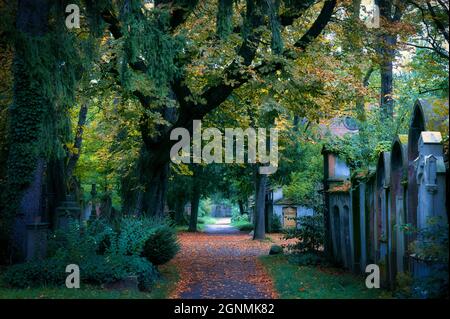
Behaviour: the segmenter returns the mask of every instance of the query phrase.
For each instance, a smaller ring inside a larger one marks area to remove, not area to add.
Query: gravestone
[[[388,223],[390,187],[390,170],[391,156],[390,152],[382,152],[379,157],[376,172],[376,180],[375,219],[376,217],[375,226],[376,262],[380,266],[382,284],[385,285],[389,282],[389,264],[388,257],[389,249],[388,245],[389,241]]]
[[[45,258],[47,251],[47,240],[48,236],[49,224],[47,223],[32,223],[27,225],[27,249],[26,262],[35,259],[41,259]]]
[[[446,222],[447,218],[445,203],[446,184],[445,179],[445,166],[443,156],[442,137],[439,132],[422,132],[419,142],[419,156],[416,162],[416,176],[418,187],[417,227],[420,229],[427,226],[427,219],[431,217],[441,216]]]
[[[423,131],[437,131],[439,126],[446,122],[448,123],[448,114],[446,115],[435,111],[434,106],[434,102],[442,103],[442,101],[434,100],[418,99],[414,105],[408,135],[408,188],[407,192],[408,194],[407,207],[408,223],[415,227],[417,226],[417,221],[418,213],[417,209],[419,205],[418,188],[416,173],[417,168],[416,161],[419,156],[419,140]],[[414,240],[414,236],[409,236],[408,241]],[[445,103],[448,108],[448,99]]]
[[[417,199],[418,204],[417,209],[417,226],[418,230],[428,227],[427,221],[431,218],[435,217],[439,217],[442,223],[448,223],[445,203],[446,185],[445,177],[446,171],[443,156],[442,135],[438,132],[425,131],[420,134],[418,151],[419,155],[415,162],[416,172],[416,180],[418,188]],[[411,256],[411,267],[416,278],[429,277],[434,270],[433,266],[419,259],[415,256]]]
[[[326,227],[326,248],[337,262],[342,264],[348,268],[353,269],[354,264],[353,255],[353,218],[350,218],[351,204],[350,170],[346,162],[340,158],[337,154],[330,152],[324,148],[321,153],[324,155],[324,187],[325,207],[324,220]]]
[[[366,184],[365,201],[365,215],[366,243],[367,251],[366,249],[367,264],[375,263],[376,257],[376,220],[376,210],[375,206],[376,198],[376,171],[370,173]]]
[[[71,220],[79,221],[81,217],[81,208],[78,204],[73,195],[66,195],[66,197],[56,209],[56,218],[57,220],[56,225],[57,229],[66,229],[68,226]]]
[[[46,217],[43,213],[44,209],[43,192],[45,186],[44,179],[46,166],[43,160],[39,158],[32,182],[24,192],[14,221],[12,239],[12,249],[13,253],[12,258],[14,262],[21,262],[25,260],[28,260],[29,256],[41,257],[39,255],[41,249],[30,251],[29,250],[33,243],[35,231],[30,231],[29,226],[46,222],[45,217]],[[47,233],[43,229],[39,229],[44,233]]]
[[[389,274],[390,282],[394,283],[397,272],[405,272],[404,264],[405,242],[405,235],[401,226],[406,224],[405,200],[406,186],[408,176],[407,141],[408,137],[404,135],[400,135],[395,138],[392,144],[391,150],[390,199],[388,230],[389,250]]]

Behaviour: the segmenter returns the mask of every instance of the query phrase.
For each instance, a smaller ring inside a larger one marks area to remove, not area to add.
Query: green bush
[[[66,266],[73,263],[80,267],[80,279],[82,283],[97,284],[111,283],[133,275],[138,277],[139,289],[149,291],[158,274],[157,270],[149,260],[140,256],[146,243],[149,238],[156,238],[157,245],[167,245],[163,240],[174,241],[177,249],[175,231],[161,220],[134,218],[125,218],[121,221],[119,230],[115,231],[105,222],[98,220],[85,224],[81,224],[75,221],[71,222],[66,229],[57,231],[50,236],[48,258],[44,260],[38,260],[12,266],[8,268],[3,277],[3,281],[7,286],[19,288],[32,287],[47,285],[64,285],[67,274],[65,270]],[[158,252],[160,260],[166,260],[174,249],[172,243],[166,251]],[[162,230],[162,235],[158,237]]]
[[[304,216],[299,218],[299,225],[300,225],[298,229],[289,229],[285,236],[288,239],[294,238],[298,239],[296,244],[291,245],[291,249],[295,252],[299,253],[312,252],[318,252],[323,245],[324,241],[324,233],[323,216],[320,214],[316,214],[311,216]]]
[[[64,284],[66,276],[65,269],[67,265],[59,260],[55,259],[48,259],[46,260],[42,260],[19,264],[14,265],[7,268],[2,277],[2,281],[6,286],[16,288],[21,288],[34,287],[46,285],[60,285]]]
[[[278,233],[282,231],[282,226],[280,218],[278,216],[274,215],[271,220],[271,232],[276,233]]]
[[[159,219],[155,219],[132,217],[127,217],[122,220],[117,240],[112,244],[112,250],[121,255],[141,255],[146,242],[154,230],[162,224],[165,224],[167,221]]]
[[[250,222],[249,215],[247,214],[242,214],[236,213],[238,214],[233,214],[231,218],[231,222],[234,223],[242,223],[246,222],[248,223]]]
[[[238,214],[234,213],[232,216],[231,220],[231,224],[235,227],[239,229],[241,231],[249,231],[253,230],[254,226],[253,223],[250,222],[249,215],[247,214]]]
[[[2,278],[4,284],[10,287],[17,288],[21,288],[45,286],[64,286],[67,274],[65,271],[67,265],[72,263],[77,264],[80,268],[80,279],[81,283],[94,284],[101,284],[115,282],[124,279],[128,276],[135,274],[138,278],[139,289],[145,291],[149,291],[154,282],[158,277],[158,273],[156,269],[149,261],[144,258],[136,256],[107,256],[93,255],[75,262],[64,261],[54,258],[43,260],[29,262],[12,266],[7,269]]]
[[[254,225],[252,223],[248,222],[238,222],[232,225],[236,227],[241,231],[252,231],[254,229]]]
[[[131,273],[137,275],[138,282],[138,286],[141,291],[150,291],[153,285],[157,278],[159,278],[159,274],[155,266],[145,258],[136,256],[126,257],[123,263],[123,265],[128,273]]]
[[[430,268],[430,275],[424,278],[414,278],[411,289],[413,298],[448,298],[449,280],[448,266],[449,250],[449,230],[447,221],[441,217],[428,217],[426,227],[418,230],[411,230],[417,235],[416,240],[409,244],[409,251],[415,256],[417,262],[422,263]]]
[[[210,216],[212,208],[212,203],[210,199],[208,198],[206,199],[204,199],[200,200],[198,212],[198,217]]]
[[[176,255],[179,250],[179,244],[177,238],[175,229],[174,229],[167,225],[161,225],[153,230],[153,231],[146,241],[143,249],[142,256],[148,260],[155,265],[160,265],[166,263],[170,260]]]
[[[282,254],[283,252],[283,247],[282,247],[278,245],[272,245],[269,252],[269,255],[273,255]]]

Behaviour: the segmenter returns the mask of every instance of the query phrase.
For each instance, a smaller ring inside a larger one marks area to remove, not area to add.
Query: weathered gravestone
[[[419,157],[415,160],[416,172],[416,180],[418,188],[418,195],[417,218],[416,216],[418,230],[429,227],[428,222],[430,218],[438,218],[441,223],[448,223],[445,204],[446,185],[445,176],[446,170],[443,157],[442,137],[439,132],[432,132],[426,131],[421,133],[419,141]],[[430,275],[433,271],[433,266],[413,256],[411,260],[411,267],[416,277],[425,277]]]
[[[390,186],[390,170],[391,156],[390,152],[382,152],[379,156],[376,172],[376,183],[375,216],[375,241],[377,254],[376,255],[376,262],[380,268],[383,285],[388,284],[389,279],[388,247],[389,237],[388,226],[388,209]]]
[[[73,195],[66,195],[65,200],[61,202],[60,206],[56,208],[56,225],[57,229],[66,229],[71,221],[79,221],[81,217],[81,208],[78,204]]]
[[[406,213],[405,209],[406,205],[405,197],[408,174],[407,167],[408,167],[407,154],[407,143],[408,137],[405,135],[399,135],[394,140],[392,144],[391,151],[390,198],[388,199],[390,203],[388,218],[388,239],[389,261],[389,279],[391,283],[394,283],[396,276],[398,272],[404,272],[405,240],[405,234],[402,227],[406,222]]]
[[[45,219],[43,205],[43,198],[42,198],[44,183],[45,164],[43,160],[39,160],[35,173],[35,177],[30,185],[24,193],[15,219],[13,233],[13,248],[14,254],[13,258],[14,262],[46,257],[46,243],[49,225]]]

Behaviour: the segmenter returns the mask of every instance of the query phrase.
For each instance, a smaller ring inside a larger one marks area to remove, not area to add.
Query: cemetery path
[[[248,233],[241,232],[229,225],[229,221],[221,219],[215,224],[206,226],[203,233],[179,233],[181,249],[172,262],[176,265],[180,274],[180,279],[175,289],[171,294],[170,298],[193,299],[209,298],[214,299],[222,298],[227,299],[233,298],[240,299],[258,299],[277,298],[272,281],[258,260],[258,256],[267,254],[272,243],[265,241],[253,241]]]

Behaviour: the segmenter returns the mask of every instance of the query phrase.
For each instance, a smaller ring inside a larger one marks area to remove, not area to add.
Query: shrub
[[[140,255],[142,252],[145,244],[154,229],[159,225],[166,222],[166,221],[155,219],[132,217],[127,217],[122,220],[118,236],[116,242],[114,242],[112,246],[112,250],[118,254],[125,255]]]
[[[250,222],[248,214],[242,214],[236,213],[238,214],[233,214],[231,218],[231,222],[234,223],[242,223],[246,222],[248,223]]]
[[[448,236],[449,234],[448,223],[441,217],[428,217],[426,227],[419,230],[411,230],[417,234],[417,239],[409,245],[409,249],[415,258],[417,262],[425,264],[430,270],[430,275],[425,278],[414,278],[412,286],[412,298],[448,298],[449,279],[448,270],[449,242]]]
[[[138,288],[142,291],[150,291],[154,283],[159,276],[158,272],[154,265],[145,258],[136,256],[130,256],[123,261],[123,264],[127,272],[137,275],[138,283]]]
[[[74,221],[70,223],[66,229],[57,231],[49,239],[49,257],[44,260],[38,260],[12,266],[8,268],[3,277],[3,281],[7,286],[19,288],[32,287],[47,285],[64,285],[67,274],[65,270],[66,266],[73,263],[80,267],[80,279],[82,283],[97,284],[109,283],[124,279],[129,276],[134,275],[138,277],[139,289],[148,291],[158,276],[157,270],[149,260],[140,256],[147,239],[161,228],[165,229],[164,234],[168,233],[167,229],[172,230],[169,226],[158,220],[127,218],[122,221],[120,233],[115,232],[108,224],[101,221],[95,221],[84,225]],[[160,254],[164,255],[165,251]]]
[[[80,269],[80,280],[82,283],[95,284],[100,284],[109,283],[121,280],[131,275],[135,275],[138,277],[139,289],[145,291],[150,290],[154,282],[158,277],[158,273],[154,266],[144,258],[136,256],[109,256],[107,257],[98,255],[92,256],[78,262]],[[53,258],[43,260],[35,261],[19,264],[9,267],[2,277],[4,284],[10,287],[17,288],[22,288],[44,286],[59,286],[64,285],[67,274],[65,271],[66,267],[71,262],[66,262]]]
[[[20,288],[35,287],[45,285],[60,285],[64,283],[67,275],[65,272],[66,264],[56,259],[49,259],[45,260],[38,260],[26,263],[13,265],[7,268],[2,277],[3,283],[7,286],[15,288]]]
[[[413,278],[409,272],[398,272],[396,276],[396,284],[394,294],[396,297],[404,299],[404,298],[408,298],[412,297]]]
[[[238,222],[234,224],[232,224],[236,227],[241,231],[252,231],[254,229],[254,225],[252,223],[248,222]]]
[[[198,212],[198,217],[202,217],[207,216],[211,214],[212,206],[212,201],[208,198],[206,199],[200,200]]]
[[[112,241],[116,234],[110,226],[101,220],[97,220],[89,222],[85,225],[73,220],[68,225],[65,229],[57,230],[50,235],[48,246],[48,256],[66,260],[79,260],[88,256],[98,254],[104,254],[110,247]]]
[[[168,225],[161,225],[153,230],[153,231],[146,241],[143,249],[142,256],[148,260],[155,265],[161,265],[166,263],[174,257],[179,250],[179,244],[176,235],[176,231]]]
[[[280,218],[278,216],[274,215],[271,220],[271,232],[276,233],[278,233],[282,231],[282,227]]]
[[[299,218],[299,222],[300,227],[297,229],[292,229],[288,230],[285,236],[287,239],[294,238],[298,239],[297,243],[290,246],[294,252],[302,253],[309,252],[317,253],[323,245],[324,241],[324,233],[323,216],[320,214],[316,214],[311,216],[304,216]]]
[[[250,222],[248,214],[241,214],[243,215],[238,214],[234,214],[231,219],[231,224],[237,228],[241,231],[249,231],[253,230],[254,226],[253,223]]]
[[[273,255],[282,254],[283,252],[283,247],[282,247],[278,245],[272,245],[269,252],[269,255]]]

